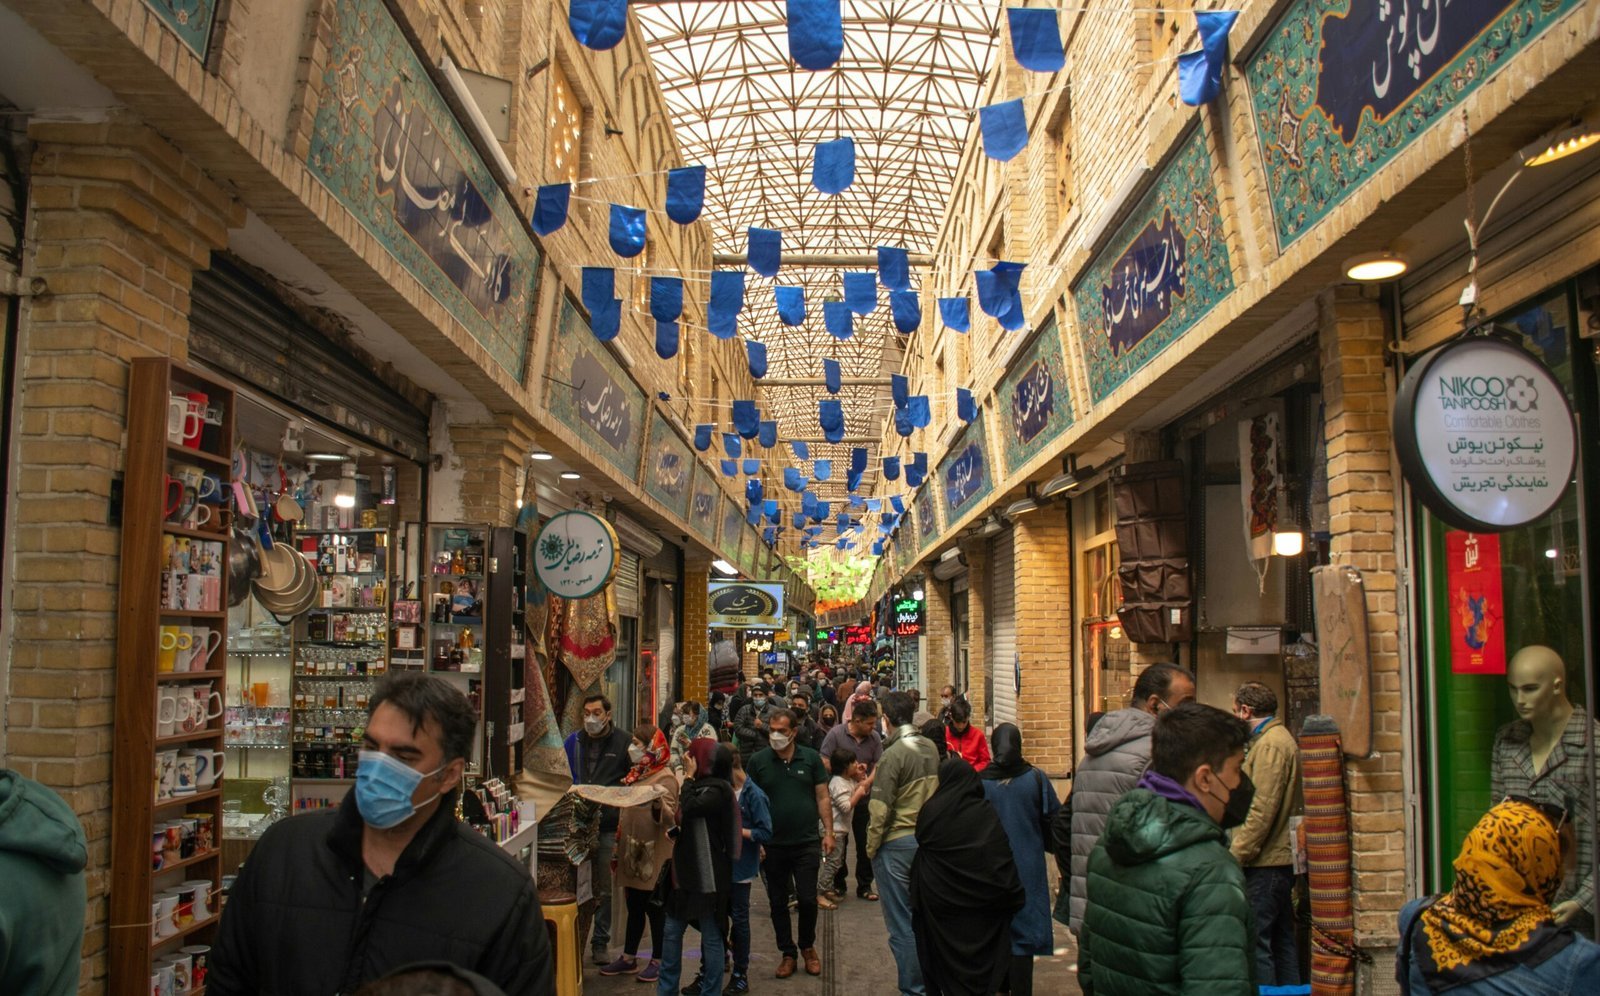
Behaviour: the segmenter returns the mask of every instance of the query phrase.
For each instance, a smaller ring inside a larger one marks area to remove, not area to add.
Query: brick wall
[[[975,726],[983,728],[989,711],[985,693],[985,682],[989,665],[987,657],[989,618],[989,568],[988,541],[978,537],[962,547],[968,562],[969,579],[968,604],[969,642],[967,689],[962,689],[971,703],[973,711],[971,722]]]
[[[503,416],[491,422],[452,425],[450,430],[454,451],[462,470],[459,488],[463,517],[466,522],[486,522],[492,525],[511,525],[519,513],[516,503],[516,479],[519,469],[524,466],[534,440],[533,424],[527,419],[514,416]],[[526,494],[531,500],[533,487],[529,482]]]
[[[1023,667],[1023,686],[1016,705],[1017,725],[1022,733],[1028,761],[1054,776],[1070,772],[1073,762],[1073,703],[1079,683],[1073,663],[1071,620],[1071,548],[1065,506],[1055,505],[1018,518],[1013,527],[1016,646]]]
[[[680,653],[682,671],[681,696],[705,703],[709,696],[709,666],[708,601],[706,595],[710,578],[709,558],[686,557],[683,570],[684,600],[682,635],[682,647]]]
[[[951,584],[947,581],[936,580],[930,572],[925,582],[923,657],[921,667],[925,703],[937,703],[940,689],[951,681],[952,663],[955,651],[954,642]],[[929,710],[937,712],[936,707]]]

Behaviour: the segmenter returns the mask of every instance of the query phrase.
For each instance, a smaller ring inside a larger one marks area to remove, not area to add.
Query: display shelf
[[[222,736],[225,732],[221,726],[217,726],[181,734],[163,737],[157,737],[154,742],[157,749],[164,749],[169,747],[182,746],[190,743],[214,739]]]
[[[224,531],[213,531],[201,529],[183,527],[168,523],[163,523],[162,532],[167,534],[210,541],[224,541],[228,539],[228,534]]]
[[[153,875],[159,876],[194,866],[219,857],[221,852],[219,848],[212,848],[205,852],[197,854],[170,865],[165,865],[161,868],[153,871]]]
[[[166,446],[168,457],[175,460],[191,461],[197,464],[208,465],[214,469],[220,469],[231,473],[232,463],[229,458],[200,449],[195,449],[168,442]]]
[[[247,657],[267,657],[274,658],[291,656],[291,651],[286,649],[282,650],[229,649],[226,653],[230,656]]]
[[[163,682],[174,681],[183,681],[225,678],[225,672],[221,670],[206,670],[202,671],[185,671],[157,672],[156,679]]]
[[[188,610],[161,608],[156,610],[162,618],[171,617],[225,619],[227,615],[227,610]]]
[[[314,528],[297,528],[296,535],[349,535],[353,536],[386,534],[390,531],[388,527],[362,527],[346,529]]]
[[[225,743],[226,749],[241,750],[279,750],[288,749],[293,745],[288,743],[280,744],[244,743]]]
[[[181,927],[174,933],[163,938],[152,939],[151,950],[152,955],[163,953],[168,949],[174,946],[174,942],[178,942],[198,932],[214,926],[220,920],[220,913],[214,913],[203,920],[197,920],[187,925]],[[214,901],[221,897],[212,897]]]
[[[221,787],[190,794],[172,796],[166,799],[153,800],[153,809],[158,810],[166,810],[176,807],[220,798],[222,794]],[[144,850],[145,854],[144,866],[148,869],[149,859],[149,835],[147,830]]]
[[[355,681],[359,680],[374,681],[383,677],[386,672],[381,671],[365,674],[302,672],[294,672],[292,676],[296,679],[311,680],[344,680]]]

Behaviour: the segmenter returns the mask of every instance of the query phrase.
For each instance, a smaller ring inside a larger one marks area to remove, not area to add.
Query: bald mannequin
[[[1551,648],[1541,645],[1531,645],[1516,652],[1508,666],[1508,683],[1513,704],[1520,718],[1531,725],[1530,746],[1534,772],[1541,772],[1574,711],[1565,688],[1565,665],[1559,654]]]

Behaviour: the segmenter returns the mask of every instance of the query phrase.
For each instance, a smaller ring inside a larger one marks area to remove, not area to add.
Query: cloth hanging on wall
[[[1284,482],[1281,466],[1282,407],[1280,402],[1271,410],[1249,419],[1241,419],[1237,425],[1243,520],[1248,555],[1252,560],[1263,561],[1272,555],[1273,535],[1279,524],[1284,494]]]
[[[607,584],[601,591],[585,599],[567,599],[567,611],[560,642],[562,662],[571,674],[576,687],[586,688],[600,677],[615,659],[616,641],[614,586]]]

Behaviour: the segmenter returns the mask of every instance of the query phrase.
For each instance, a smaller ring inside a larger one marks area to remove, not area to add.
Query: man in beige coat
[[[1290,822],[1302,809],[1300,763],[1296,739],[1276,715],[1279,704],[1275,692],[1259,682],[1245,682],[1234,695],[1234,715],[1251,725],[1251,735],[1242,769],[1254,787],[1254,795],[1246,821],[1233,831],[1230,849],[1243,868],[1248,897],[1256,928],[1257,982],[1264,986],[1291,986],[1300,984],[1293,897],[1295,875]]]

